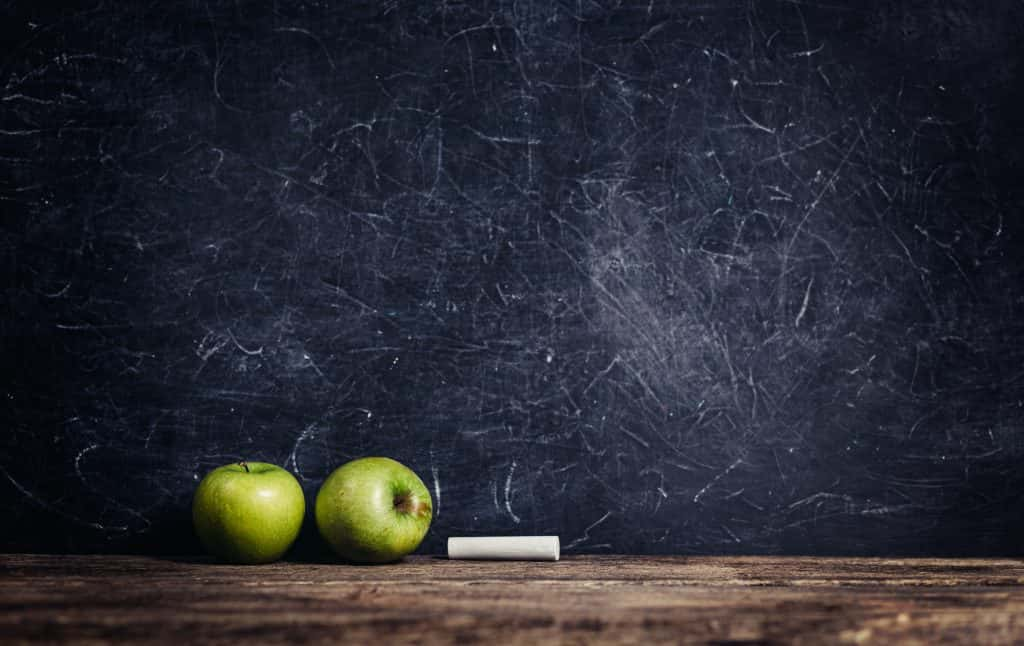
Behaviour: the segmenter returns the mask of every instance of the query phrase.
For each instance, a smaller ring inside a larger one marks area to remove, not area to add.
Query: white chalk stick
[[[491,537],[450,537],[447,543],[449,559],[498,560],[525,560],[558,561],[560,556],[559,536],[493,536]]]

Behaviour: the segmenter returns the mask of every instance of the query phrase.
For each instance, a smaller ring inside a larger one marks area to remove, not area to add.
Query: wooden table
[[[361,567],[332,564],[285,563],[246,567],[141,557],[0,555],[0,642],[172,642],[181,644],[274,642],[425,643],[644,643],[667,642],[722,643],[921,643],[1021,643],[1024,639],[1024,563],[1013,560],[979,560],[744,557],[569,557],[560,562],[460,562],[417,556],[397,565]]]

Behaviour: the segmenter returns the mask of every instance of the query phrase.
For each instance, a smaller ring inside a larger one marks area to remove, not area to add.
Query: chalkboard
[[[449,534],[558,534],[569,553],[1017,554],[1021,552],[1024,430],[1023,71],[1024,7],[1019,2],[665,1],[103,2],[96,0],[55,9],[42,2],[4,2],[0,146],[3,394],[0,454],[0,547],[7,550],[190,553],[199,549],[188,518],[192,491],[207,470],[243,458],[275,462],[293,471],[311,496],[331,469],[359,455],[389,455],[416,469],[435,497],[436,519],[421,551],[440,553]],[[308,526],[298,554],[319,549]]]

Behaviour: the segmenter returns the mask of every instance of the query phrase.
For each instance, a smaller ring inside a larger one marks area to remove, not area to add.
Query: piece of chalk
[[[450,537],[447,543],[449,559],[498,560],[525,560],[558,561],[560,556],[559,536],[493,536],[491,537]]]

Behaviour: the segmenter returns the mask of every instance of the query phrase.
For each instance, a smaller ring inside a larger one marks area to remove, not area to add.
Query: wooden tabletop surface
[[[286,563],[249,567],[147,557],[0,555],[0,642],[172,642],[181,644],[258,642],[405,643],[443,644],[632,643],[957,643],[1024,643],[1024,561],[983,559],[886,559],[775,557],[568,557],[559,562],[463,562],[416,556],[396,565],[363,567],[334,564]]]

